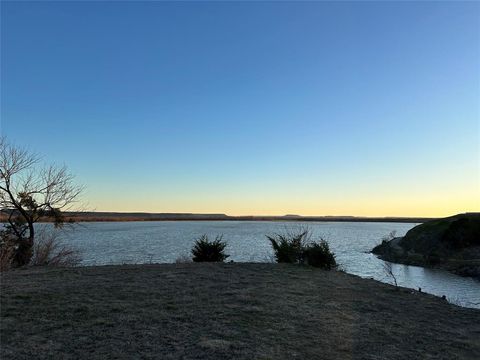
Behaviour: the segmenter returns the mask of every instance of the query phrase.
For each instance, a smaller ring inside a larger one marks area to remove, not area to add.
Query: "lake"
[[[80,250],[83,258],[82,265],[97,265],[145,263],[171,263],[181,256],[189,256],[194,240],[204,233],[213,239],[217,235],[223,234],[224,240],[228,242],[226,251],[230,256],[228,260],[239,262],[264,262],[273,261],[273,253],[270,243],[264,235],[308,227],[316,238],[322,237],[328,241],[342,269],[349,273],[390,283],[392,279],[387,276],[383,266],[384,262],[368,252],[376,245],[380,243],[383,236],[395,230],[397,236],[402,236],[416,224],[408,223],[316,222],[220,221],[161,221],[159,222],[112,222],[82,223],[75,225],[73,229],[66,231],[62,230],[60,235],[65,242]],[[440,296],[445,295],[449,301],[459,305],[480,308],[480,282],[469,278],[460,277],[445,271],[397,264],[393,264],[393,271],[400,286],[417,289],[421,287],[422,291]],[[41,225],[50,229],[51,224]]]

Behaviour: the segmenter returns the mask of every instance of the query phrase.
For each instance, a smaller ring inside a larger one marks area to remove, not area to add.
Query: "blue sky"
[[[457,212],[480,210],[480,109],[480,3],[449,2],[281,2],[165,3],[157,2],[1,2],[1,132],[12,141],[43,155],[46,162],[65,163],[87,187],[84,198],[92,209],[115,211],[183,212],[214,212],[234,214],[260,214],[441,216]]]

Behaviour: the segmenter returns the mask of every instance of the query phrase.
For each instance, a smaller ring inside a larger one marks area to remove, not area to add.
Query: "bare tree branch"
[[[16,236],[18,243],[22,245],[18,248],[24,251],[30,251],[33,245],[35,233],[34,223],[43,218],[50,218],[54,220],[56,226],[61,226],[63,222],[62,211],[71,210],[76,203],[84,188],[75,184],[75,179],[65,166],[54,166],[40,167],[38,156],[30,153],[26,150],[10,144],[5,137],[0,137],[0,209],[4,212],[9,212],[9,227],[10,235]],[[31,254],[24,254],[24,258],[30,258]],[[25,236],[28,229],[28,237]]]

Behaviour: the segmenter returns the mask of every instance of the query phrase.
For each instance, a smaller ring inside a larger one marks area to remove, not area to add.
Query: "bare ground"
[[[102,359],[106,358],[135,359],[442,359],[480,359],[480,311],[458,307],[439,298],[405,289],[397,291],[394,287],[339,272],[329,272],[306,267],[276,264],[209,264],[205,263],[91,267],[66,269],[38,268],[12,271],[1,275],[0,359]]]

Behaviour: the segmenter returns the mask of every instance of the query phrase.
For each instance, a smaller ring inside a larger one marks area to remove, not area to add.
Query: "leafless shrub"
[[[45,266],[68,267],[77,266],[81,261],[81,257],[79,251],[71,248],[67,246],[61,241],[56,233],[43,233],[38,236],[37,241],[34,246],[33,256],[31,261],[31,265],[36,266]]]
[[[388,235],[382,237],[382,243],[384,243],[388,242],[392,240],[396,237],[396,230],[391,231]]]
[[[392,264],[391,262],[384,262],[383,266],[386,276],[392,280],[392,284],[398,289],[398,285],[396,277],[393,271]]]

